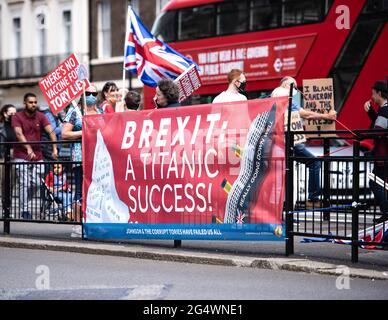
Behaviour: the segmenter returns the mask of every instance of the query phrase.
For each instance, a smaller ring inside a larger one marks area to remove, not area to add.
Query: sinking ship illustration
[[[270,155],[272,143],[272,135],[276,117],[276,105],[273,105],[272,109],[257,116],[252,123],[248,133],[246,142],[242,154],[239,150],[238,154],[242,156],[240,174],[232,186],[225,179],[222,186],[228,194],[224,218],[224,223],[239,223],[248,222],[249,218],[249,205],[256,199],[258,191],[265,177],[268,165],[268,158]]]
[[[92,177],[92,181],[88,190],[87,197],[86,220],[89,223],[98,223],[102,222],[111,223],[128,223],[130,217],[128,208],[126,204],[120,200],[116,191],[112,161],[100,130],[97,131],[97,139],[94,156]]]

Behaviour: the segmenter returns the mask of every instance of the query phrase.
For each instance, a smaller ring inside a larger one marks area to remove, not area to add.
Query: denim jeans
[[[82,199],[82,190],[83,174],[83,170],[82,166],[77,166],[73,168],[74,172],[75,186],[75,190],[74,201],[79,201],[79,203]]]
[[[298,144],[294,146],[294,156],[299,157],[306,157],[306,160],[297,160],[303,163],[307,166],[309,170],[308,189],[308,200],[315,201],[319,200],[320,194],[321,196],[320,178],[321,162],[317,160],[314,161],[315,156],[310,152],[306,148],[305,144]]]
[[[70,192],[64,191],[54,192],[54,197],[62,202],[62,206],[61,206],[64,211],[71,211],[72,197],[72,193]]]
[[[370,179],[369,184],[374,195],[376,202],[379,206],[382,214],[388,214],[388,197],[387,195],[388,191],[374,181]],[[384,170],[384,166],[376,166],[375,164],[373,171],[374,174],[378,177],[385,181],[387,181],[388,177],[388,169]]]

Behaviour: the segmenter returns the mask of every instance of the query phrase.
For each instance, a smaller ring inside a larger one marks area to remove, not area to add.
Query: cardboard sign
[[[304,109],[323,114],[327,114],[332,110],[334,110],[334,97],[333,78],[326,78],[324,79],[313,79],[303,80],[304,105]],[[335,121],[331,120],[309,120],[305,119],[304,122],[306,131],[318,131],[335,130]],[[308,137],[323,136],[334,136],[326,134],[324,135],[320,134],[315,135],[307,135]]]
[[[303,122],[298,111],[295,111],[291,112],[291,131],[304,131]],[[295,134],[294,137],[294,145],[299,144],[306,142],[306,136],[302,133],[300,134]],[[288,112],[285,112],[285,118],[284,123],[285,125],[284,130],[287,131],[288,117]]]
[[[195,65],[192,65],[189,69],[173,81],[179,86],[179,102],[181,102],[185,100],[190,96],[192,95],[194,91],[198,89],[201,85],[201,80],[197,69]]]
[[[39,85],[53,113],[56,114],[68,105],[75,99],[82,94],[84,84],[86,89],[90,84],[89,79],[84,79],[83,81],[79,80],[79,70],[80,64],[74,53],[70,57],[63,61],[60,65],[39,81]]]

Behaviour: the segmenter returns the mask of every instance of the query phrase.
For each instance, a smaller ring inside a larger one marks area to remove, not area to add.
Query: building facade
[[[88,15],[88,2],[83,0],[0,0],[0,105],[11,103],[20,108],[23,104],[22,98],[27,91],[37,94],[40,105],[47,104],[38,85],[38,81],[74,52],[82,64],[89,65],[89,33],[87,32],[89,24]]]
[[[62,61],[73,53],[77,55],[79,61],[89,69],[89,78],[100,91],[106,81],[115,81],[122,88],[124,46],[127,18],[127,6],[130,4],[140,17],[146,26],[150,29],[156,16],[168,0],[15,0],[0,0],[0,106],[10,102],[20,109],[23,105],[22,97],[27,91],[37,94],[40,106],[47,104],[37,82]],[[133,75],[126,73],[126,80],[125,87],[141,91],[142,83]]]
[[[123,63],[124,47],[127,19],[127,6],[131,5],[143,22],[150,30],[157,14],[168,1],[166,0],[134,0],[130,1],[126,0],[90,0],[90,27],[89,31],[90,45],[90,78],[92,82],[96,84],[100,90],[106,81],[114,81],[120,88],[123,87]],[[137,79],[136,75],[126,72],[124,87],[141,91],[143,84]]]

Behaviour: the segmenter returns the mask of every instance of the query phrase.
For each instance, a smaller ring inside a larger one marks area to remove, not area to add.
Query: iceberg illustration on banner
[[[100,130],[97,131],[97,139],[94,156],[92,177],[92,181],[88,189],[86,206],[86,223],[128,223],[130,217],[129,210],[126,204],[119,199],[116,189],[115,184],[112,160],[107,148]]]

